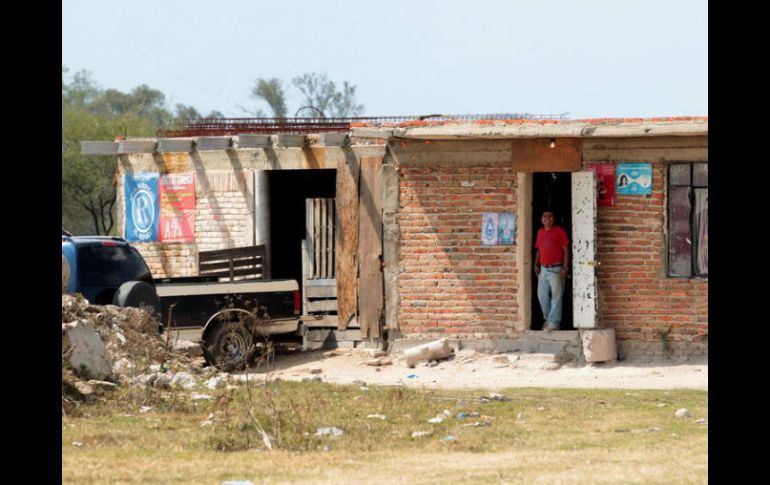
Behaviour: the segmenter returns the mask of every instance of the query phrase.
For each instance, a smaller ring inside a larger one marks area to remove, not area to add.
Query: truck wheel
[[[113,298],[113,304],[122,307],[134,307],[144,309],[154,317],[159,319],[161,308],[159,298],[155,289],[148,283],[141,281],[130,281],[122,284],[116,292]]]
[[[218,324],[204,337],[203,354],[208,363],[226,372],[245,369],[254,355],[255,349],[253,336],[242,322],[227,321]]]

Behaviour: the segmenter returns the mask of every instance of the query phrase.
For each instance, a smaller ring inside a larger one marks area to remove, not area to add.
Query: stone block
[[[617,347],[614,329],[595,329],[593,330],[581,330],[580,334],[583,347],[583,351],[586,361],[590,363],[595,362],[602,362],[613,361],[617,359]]]

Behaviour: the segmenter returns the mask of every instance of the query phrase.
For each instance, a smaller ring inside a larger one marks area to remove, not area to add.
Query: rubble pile
[[[188,375],[201,372],[201,359],[192,358],[183,350],[177,350],[166,334],[160,334],[158,321],[145,311],[135,308],[93,305],[80,295],[62,295],[62,375],[63,411],[65,402],[80,401],[91,395],[95,395],[115,389],[116,385],[131,384],[153,385],[167,381],[171,386],[175,374]],[[166,378],[157,379],[161,374]]]

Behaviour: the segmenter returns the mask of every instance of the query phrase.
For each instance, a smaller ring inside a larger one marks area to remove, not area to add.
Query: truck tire
[[[131,281],[121,285],[116,292],[113,298],[113,304],[122,307],[134,307],[144,309],[154,317],[159,319],[161,307],[159,298],[155,289],[148,283],[141,281]]]
[[[246,368],[254,356],[256,347],[251,333],[242,322],[232,321],[225,321],[219,323],[204,336],[203,347],[203,353],[207,363],[227,372],[242,370]]]

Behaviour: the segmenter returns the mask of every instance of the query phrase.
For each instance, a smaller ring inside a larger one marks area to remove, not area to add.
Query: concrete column
[[[264,244],[266,247],[266,252],[265,277],[271,278],[271,251],[270,220],[269,187],[268,172],[264,170],[255,170],[254,176],[254,245],[260,245]]]
[[[529,330],[531,326],[531,298],[532,292],[531,283],[532,263],[531,259],[532,235],[532,205],[533,173],[519,173],[517,175],[517,210],[518,214],[517,241],[518,291],[517,296],[518,302],[519,318],[515,324],[515,328],[520,331]]]

